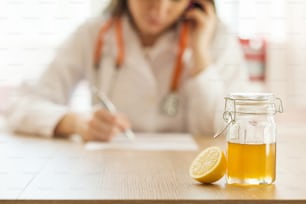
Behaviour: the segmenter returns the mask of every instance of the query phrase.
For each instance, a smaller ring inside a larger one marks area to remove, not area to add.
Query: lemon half
[[[226,161],[225,156],[223,152],[220,148],[216,146],[213,146],[203,150],[194,160],[191,165],[189,171],[190,175],[193,179],[202,183],[212,183],[217,181],[223,177],[226,171]]]

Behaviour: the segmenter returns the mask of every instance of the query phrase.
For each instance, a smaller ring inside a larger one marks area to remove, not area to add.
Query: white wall
[[[25,79],[34,79],[40,75],[41,71],[45,69],[53,57],[55,50],[64,39],[71,34],[72,31],[86,19],[95,14],[104,7],[108,0],[74,0],[70,1],[66,0],[13,0],[0,0],[0,85],[17,85]]]

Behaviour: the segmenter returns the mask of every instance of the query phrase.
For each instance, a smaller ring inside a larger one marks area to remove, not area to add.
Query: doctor
[[[56,57],[35,85],[25,86],[22,91],[23,97],[13,104],[8,115],[8,121],[11,128],[15,131],[46,136],[68,136],[72,134],[80,134],[84,140],[92,140],[109,141],[117,134],[129,128],[142,132],[189,132],[193,134],[210,135],[221,125],[224,99],[224,95],[231,91],[239,91],[246,85],[247,77],[246,68],[243,64],[243,56],[237,40],[217,18],[213,0],[112,0],[108,11],[108,15],[91,20],[80,26],[58,51]],[[100,106],[96,106],[99,102],[92,95],[93,110],[89,113],[77,113],[69,110],[68,104],[70,96],[79,81],[84,79],[88,81],[91,87],[95,87],[102,93],[106,94],[119,110],[117,114],[112,114]]]

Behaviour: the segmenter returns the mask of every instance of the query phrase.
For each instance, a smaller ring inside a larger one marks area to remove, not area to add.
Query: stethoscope
[[[173,73],[169,92],[162,102],[161,107],[161,111],[166,115],[174,117],[177,113],[179,108],[179,98],[178,94],[179,84],[182,74],[184,68],[183,61],[183,56],[187,46],[188,41],[189,29],[188,23],[184,22],[182,25],[178,45],[178,52],[173,70]],[[122,24],[122,17],[112,17],[107,22],[103,24],[99,32],[94,52],[94,66],[95,70],[99,69],[101,61],[101,53],[103,49],[104,43],[104,37],[107,32],[113,27],[115,28],[115,34],[117,47],[116,66],[117,71],[121,69],[124,61],[125,53],[123,37]]]

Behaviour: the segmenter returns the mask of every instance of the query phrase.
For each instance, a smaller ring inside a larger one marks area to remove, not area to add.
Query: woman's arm
[[[49,136],[53,136],[55,126],[64,115],[69,112],[67,105],[69,101],[70,96],[76,85],[85,75],[86,63],[86,52],[90,52],[86,48],[86,38],[88,38],[87,29],[87,25],[83,25],[61,46],[57,53],[55,58],[36,83],[33,85],[24,84],[19,91],[21,96],[10,108],[7,115],[8,123],[12,130],[19,132]]]
[[[194,9],[190,10],[187,14],[187,18],[192,19],[191,32],[191,37],[190,41],[193,57],[193,64],[191,68],[187,82],[184,89],[187,100],[187,108],[188,128],[191,133],[203,135],[212,135],[223,126],[222,118],[224,105],[224,96],[230,92],[235,91],[242,91],[247,88],[247,74],[244,59],[242,53],[241,48],[238,44],[238,39],[234,37],[228,31],[222,23],[218,21],[213,5],[209,1],[203,0],[199,0],[198,3],[201,3],[205,11]]]
[[[200,72],[197,75],[190,77],[184,87],[184,91],[187,101],[187,106],[188,128],[191,133],[203,135],[213,135],[224,126],[223,125],[224,97],[231,92],[238,92],[247,91],[249,86],[248,80],[248,76],[242,51],[237,38],[230,35],[224,25],[220,23],[217,29],[217,34],[214,40],[214,50],[212,50],[213,55],[215,55],[210,65],[206,67]]]
[[[72,92],[77,84],[86,74],[91,73],[92,65],[93,48],[101,22],[101,18],[96,21],[90,21],[79,28],[59,50],[54,60],[35,85],[31,86],[26,86],[21,92],[23,97],[14,104],[10,109],[8,116],[9,125],[13,131],[31,134],[37,134],[50,137],[55,136],[66,137],[75,134],[81,135],[84,140],[98,140],[109,141],[115,134],[131,127],[125,116],[119,113],[115,114],[111,114],[102,108],[98,108],[87,114],[77,113],[71,112],[67,106]]]
[[[203,0],[196,1],[201,4],[204,10],[194,9],[190,10],[187,14],[187,18],[191,20],[191,48],[193,56],[193,65],[190,71],[189,78],[185,86],[185,93],[187,97],[188,127],[189,131],[194,134],[211,135],[218,129],[222,128],[222,116],[224,104],[224,96],[231,91],[239,91],[242,87],[246,88],[247,80],[247,74],[241,49],[238,44],[238,40],[232,36],[217,18],[214,7],[209,1]]]

